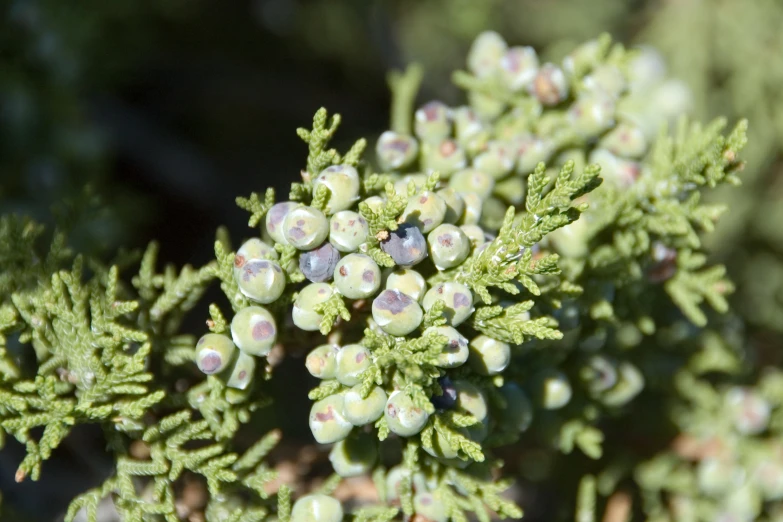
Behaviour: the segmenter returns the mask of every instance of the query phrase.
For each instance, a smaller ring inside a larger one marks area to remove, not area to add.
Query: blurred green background
[[[372,140],[387,126],[389,97],[384,74],[415,60],[423,64],[427,73],[419,102],[439,97],[452,104],[461,101],[450,81],[451,70],[461,67],[469,44],[480,31],[494,28],[512,44],[532,45],[553,61],[574,45],[606,31],[628,45],[653,45],[666,57],[671,74],[684,80],[693,91],[693,114],[701,120],[724,114],[732,122],[744,116],[751,121],[743,188],[717,194],[730,208],[709,243],[716,261],[727,263],[738,286],[733,305],[749,323],[747,342],[779,347],[783,323],[783,117],[783,2],[777,0],[390,0],[111,0],[3,0],[0,28],[0,212],[24,213],[46,223],[66,225],[78,250],[105,257],[121,246],[137,248],[154,238],[161,241],[163,260],[199,264],[210,260],[215,228],[225,223],[236,240],[252,233],[245,225],[246,214],[235,207],[233,198],[273,185],[283,195],[302,167],[306,149],[293,131],[307,124],[320,105],[344,115],[337,145],[340,149],[362,135]],[[58,458],[46,465],[42,484],[11,484],[19,452],[12,444],[0,454],[0,489],[4,496],[3,520],[55,520],[70,498],[107,474],[111,463],[101,459],[94,434],[76,431]],[[307,424],[270,412],[269,423],[296,435]],[[203,317],[192,320],[199,330]]]

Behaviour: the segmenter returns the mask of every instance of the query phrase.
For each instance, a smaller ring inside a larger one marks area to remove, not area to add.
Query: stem
[[[412,133],[412,123],[411,121],[416,97],[423,78],[423,67],[419,64],[414,63],[408,66],[404,72],[396,71],[390,72],[387,79],[388,84],[392,94],[391,107],[391,129],[397,133],[409,135]]]

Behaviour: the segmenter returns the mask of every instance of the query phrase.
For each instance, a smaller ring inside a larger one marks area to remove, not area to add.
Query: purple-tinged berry
[[[302,206],[291,210],[287,215],[283,223],[283,230],[286,243],[290,244],[300,250],[311,250],[322,244],[326,239],[329,233],[329,223],[326,217],[322,212],[315,208]]]
[[[415,299],[397,290],[385,290],[373,300],[372,309],[373,318],[380,328],[390,335],[399,336],[405,336],[417,329],[423,320],[423,311]]]
[[[454,282],[443,282],[436,285],[429,290],[425,295],[422,304],[425,310],[429,310],[433,306],[436,301],[441,300],[445,303],[444,315],[449,325],[456,327],[467,319],[472,313],[474,309],[472,293],[468,287],[463,284]]]
[[[332,244],[325,242],[319,247],[313,250],[302,253],[299,258],[299,265],[300,269],[306,278],[312,282],[325,282],[332,278],[335,268],[340,260],[340,253]]]
[[[385,170],[395,170],[403,168],[411,164],[417,157],[419,148],[417,140],[414,137],[392,131],[386,131],[380,136],[376,145],[376,154],[381,168]]]
[[[208,375],[215,374],[227,369],[236,356],[237,349],[235,345],[229,337],[220,334],[210,333],[201,337],[197,343],[195,351],[196,357],[195,357],[199,370]]]
[[[386,253],[391,256],[395,263],[402,267],[410,267],[420,262],[427,257],[427,244],[423,234],[419,228],[413,225],[407,224],[401,224],[395,231],[389,231],[388,237],[381,242],[381,249]]]
[[[277,339],[277,328],[275,320],[271,313],[266,308],[259,306],[248,306],[238,311],[231,322],[231,330],[233,341],[240,350],[251,355],[260,356],[265,356],[269,354]]]

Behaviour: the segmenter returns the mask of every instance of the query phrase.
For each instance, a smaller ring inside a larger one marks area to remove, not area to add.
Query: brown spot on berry
[[[373,272],[373,271],[368,269],[363,272],[362,277],[363,281],[367,282],[368,283],[373,283],[375,280],[375,276]]]
[[[275,329],[273,325],[268,321],[260,321],[254,325],[252,331],[252,335],[253,339],[258,340],[264,340],[275,334]]]
[[[438,243],[445,247],[449,247],[449,248],[453,246],[453,240],[450,234],[445,234],[437,237]]]
[[[353,227],[355,225],[356,221],[356,220],[351,219],[353,220],[349,220],[348,225],[349,223],[349,226]]]
[[[340,267],[339,272],[341,276],[346,277],[348,274],[348,272],[345,266],[346,265],[344,265]]]
[[[242,267],[245,264],[246,260],[244,256],[237,254],[235,257],[234,262],[234,266],[238,268]]]
[[[317,412],[315,415],[316,420],[320,422],[326,422],[334,419],[334,412],[332,406],[328,406],[326,412]]]
[[[398,413],[396,406],[393,404],[389,403],[386,407],[387,413],[390,417],[395,418],[397,417]]]
[[[440,152],[442,156],[447,157],[451,156],[457,149],[457,145],[451,140],[445,140],[440,146]]]
[[[238,376],[239,380],[243,380],[247,377],[247,373],[245,370],[241,370]]]
[[[420,205],[421,204],[425,204],[428,201],[428,197],[426,196],[421,196],[419,200]]]

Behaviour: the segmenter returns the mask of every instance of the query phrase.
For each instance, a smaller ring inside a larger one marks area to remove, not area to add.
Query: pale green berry
[[[456,327],[467,319],[473,313],[473,301],[472,294],[469,288],[463,284],[454,282],[443,282],[435,285],[425,294],[422,304],[425,310],[429,310],[437,300],[442,300],[445,304],[444,315],[449,325]]]
[[[290,211],[301,206],[301,203],[289,201],[277,203],[270,208],[265,217],[265,224],[267,232],[274,241],[284,244],[288,244],[284,234],[284,220]]]
[[[362,385],[358,383],[345,393],[344,412],[345,418],[356,426],[362,426],[377,421],[383,414],[386,403],[388,398],[386,393],[381,387],[377,386],[373,387],[368,396],[363,399],[360,392]]]
[[[345,164],[333,165],[326,168],[317,176],[313,182],[313,194],[315,194],[318,188],[323,185],[329,189],[330,193],[328,198],[326,211],[327,215],[331,215],[339,211],[348,209],[359,199],[360,179],[358,172],[353,166]]]
[[[391,257],[398,266],[405,267],[410,267],[424,260],[428,254],[426,241],[420,229],[414,225],[406,224],[400,224],[397,229],[388,232],[388,237],[383,240],[380,245],[381,249]]]
[[[567,377],[563,372],[552,369],[542,370],[533,380],[536,391],[539,404],[542,408],[549,410],[555,410],[563,407],[570,402],[573,392],[569,381]]]
[[[670,121],[676,118],[680,115],[690,113],[693,109],[693,94],[689,87],[683,82],[675,79],[671,79],[664,82],[655,89],[651,103],[655,104],[656,109],[660,109],[660,113],[666,120]]]
[[[414,137],[392,131],[386,131],[380,136],[376,145],[376,154],[380,167],[385,170],[395,170],[403,168],[411,164],[417,157],[419,148],[417,140]]]
[[[310,374],[319,379],[330,379],[335,377],[337,369],[337,356],[340,348],[335,345],[324,344],[314,349],[306,357],[305,365]]]
[[[507,381],[499,390],[506,402],[506,408],[496,417],[501,425],[505,427],[510,431],[516,433],[520,433],[526,431],[531,425],[533,418],[533,407],[531,401],[520,387],[516,383]]]
[[[434,457],[440,459],[451,459],[456,458],[459,453],[459,449],[449,444],[445,437],[441,435],[439,431],[435,431],[432,436],[432,447],[430,448],[422,445],[422,449]],[[465,428],[458,428],[454,431],[465,437],[470,438],[470,435]]]
[[[237,311],[231,323],[231,330],[233,341],[240,350],[251,355],[262,356],[268,355],[277,340],[277,327],[274,317],[267,309],[260,306],[249,306]]]
[[[488,404],[486,396],[478,387],[468,381],[462,380],[455,380],[454,385],[457,391],[457,407],[474,416],[479,422],[483,422],[488,417]]]
[[[462,365],[468,360],[469,352],[468,343],[467,339],[458,332],[455,328],[448,326],[437,326],[428,328],[424,331],[424,335],[435,334],[445,336],[447,341],[436,361],[436,365],[443,368],[454,368]]]
[[[450,187],[446,187],[437,191],[437,195],[441,197],[446,204],[446,211],[443,222],[453,224],[457,222],[463,214],[465,205],[463,200],[459,193],[454,189]]]
[[[565,257],[577,259],[585,257],[589,252],[588,236],[589,230],[589,223],[584,215],[575,221],[548,234],[547,240],[553,248],[555,252]]]
[[[481,218],[479,222],[482,227],[489,230],[498,230],[502,225],[505,218],[508,206],[496,197],[488,197],[483,201]]]
[[[413,436],[419,433],[424,427],[428,421],[429,415],[425,410],[416,406],[409,395],[401,391],[394,391],[389,397],[384,410],[385,417],[390,430],[398,435],[405,437]]]
[[[463,106],[453,110],[453,115],[456,139],[469,155],[474,155],[480,151],[488,140],[491,134],[491,129],[479,119],[472,107]]]
[[[312,494],[301,498],[295,502],[290,515],[290,522],[341,522],[344,516],[342,507],[339,501],[329,496],[322,494]]]
[[[286,276],[279,264],[275,261],[264,259],[247,259],[235,255],[234,272],[235,280],[241,293],[254,301],[264,304],[272,303],[281,296],[286,286]]]
[[[372,196],[365,199],[362,203],[366,204],[369,209],[376,213],[380,212],[380,211],[387,203],[385,199],[379,196]]]
[[[386,289],[397,290],[409,296],[419,303],[423,297],[427,286],[424,277],[418,272],[412,269],[405,268],[403,269],[398,269],[390,273],[386,279]]]
[[[519,137],[514,140],[514,144],[517,152],[517,165],[516,169],[518,174],[530,174],[540,162],[547,162],[551,157],[555,150],[555,144],[550,140],[529,135]]]
[[[485,31],[478,35],[472,44],[467,56],[467,69],[478,77],[483,77],[495,74],[499,68],[501,60],[507,51],[508,47],[506,42],[497,32],[491,31]]]
[[[470,439],[477,442],[483,442],[487,437],[489,433],[489,424],[490,420],[488,415],[485,419],[478,423],[468,426],[466,429]]]
[[[421,229],[422,233],[428,233],[443,222],[446,214],[446,204],[444,200],[434,192],[429,191],[425,191],[409,198],[406,206],[400,218],[401,221],[415,226]]]
[[[378,456],[377,439],[369,434],[364,433],[360,433],[337,442],[333,447],[329,454],[329,459],[332,465],[333,470],[340,476],[345,478],[359,476],[367,473],[372,470]]]
[[[226,336],[221,334],[209,333],[201,337],[196,344],[195,357],[199,370],[208,375],[219,373],[228,367],[236,356],[236,347],[232,340]]]
[[[337,355],[337,362],[336,377],[339,382],[347,386],[352,386],[361,382],[360,376],[372,363],[372,358],[368,349],[360,344],[350,344],[341,348]]]
[[[601,64],[592,70],[591,73],[583,78],[583,83],[586,89],[594,91],[601,91],[614,98],[619,97],[628,87],[625,77],[621,70],[617,66],[610,64]]]
[[[450,139],[446,139],[438,143],[425,143],[422,147],[421,167],[428,172],[438,171],[442,178],[447,178],[454,172],[464,168],[467,164],[467,160],[465,152],[456,141]]]
[[[246,389],[253,379],[256,365],[256,358],[250,354],[240,351],[230,368],[226,369],[220,376],[224,381],[228,387],[242,390]]]
[[[761,433],[767,429],[771,414],[771,407],[769,402],[759,394],[750,388],[738,387],[733,387],[725,394],[725,402],[730,418],[736,430],[743,435],[753,435]]]
[[[647,148],[647,140],[644,134],[640,128],[634,125],[627,123],[619,123],[617,126],[604,135],[598,144],[598,147],[609,151],[618,156],[632,159],[641,157],[645,152]]]
[[[373,319],[383,331],[391,335],[398,336],[405,336],[417,329],[423,320],[423,313],[422,309],[414,298],[395,289],[389,290],[385,290],[373,300],[372,309]]]
[[[471,367],[478,373],[482,375],[495,375],[500,373],[510,364],[511,354],[510,345],[506,343],[482,334],[474,338],[470,342],[470,359]]]
[[[423,142],[438,143],[451,136],[451,119],[449,107],[443,103],[438,101],[431,101],[415,111],[414,120],[414,128],[416,136]]]
[[[486,150],[475,157],[472,164],[473,168],[490,175],[495,179],[499,179],[509,174],[514,167],[516,160],[516,152],[513,146],[503,141],[493,141],[486,143]]]
[[[319,210],[315,208],[302,206],[294,209],[289,212],[283,222],[284,235],[286,242],[300,250],[310,250],[315,248],[322,244],[326,239],[329,233],[329,223],[325,215]]]
[[[775,442],[772,447],[763,447],[764,455],[773,455],[773,458],[761,462],[756,465],[751,474],[751,479],[753,483],[757,485],[765,500],[771,500],[778,501],[783,499],[783,463],[780,462],[780,448]]]
[[[429,233],[428,238],[430,257],[438,270],[443,270],[455,267],[459,265],[467,258],[470,253],[471,244],[469,239],[465,233],[457,226],[449,224],[442,224]]]
[[[331,243],[326,242],[315,249],[301,253],[299,257],[299,267],[304,276],[311,282],[323,282],[332,279],[335,268],[340,259],[340,255],[337,249]]]
[[[338,393],[327,397],[314,403],[311,409],[309,417],[309,426],[314,437],[317,442],[323,444],[333,443],[346,438],[352,430],[353,426],[344,416],[344,394]]]
[[[584,137],[592,138],[601,134],[615,125],[615,103],[609,95],[600,91],[594,91],[594,92],[582,95],[572,104],[568,111],[568,121],[575,132]]]
[[[357,213],[349,210],[345,210],[336,213],[331,217],[330,224],[329,240],[331,244],[341,252],[354,252],[366,241],[369,233],[369,227],[367,222],[364,217]]]
[[[475,193],[482,199],[487,198],[493,191],[495,182],[493,177],[486,173],[475,169],[466,169],[455,173],[449,181],[449,186],[462,195],[469,193]]]
[[[634,184],[641,174],[641,164],[634,161],[622,159],[616,156],[607,150],[603,149],[594,149],[589,156],[589,162],[592,164],[598,163],[601,167],[601,175],[606,181],[606,182],[619,189],[626,189]]]
[[[235,277],[237,277],[236,273],[247,261],[252,260],[266,259],[277,260],[279,256],[278,252],[271,246],[260,239],[256,238],[251,238],[242,244],[236,253],[234,263],[234,269]]]
[[[528,87],[535,77],[538,69],[539,63],[538,57],[533,47],[510,47],[504,54],[500,60],[499,67],[504,84],[513,91],[517,91]]]
[[[353,299],[360,299],[370,297],[376,293],[380,287],[382,281],[380,269],[373,259],[366,255],[362,254],[349,254],[341,259],[337,264],[334,273],[334,283],[339,292],[346,297]]]
[[[304,287],[297,296],[293,305],[292,316],[294,324],[301,329],[307,331],[316,331],[320,329],[320,324],[324,317],[323,315],[315,310],[316,306],[326,301],[332,296],[333,290],[329,284],[325,283],[313,283]]]
[[[475,90],[468,91],[468,100],[471,107],[479,118],[489,122],[493,121],[501,115],[506,110],[507,106],[506,102],[488,94]]]
[[[423,173],[414,173],[412,174],[408,174],[395,181],[393,185],[396,193],[402,195],[407,195],[410,183],[413,182],[413,186],[417,192],[424,186],[428,179],[428,175]]]
[[[446,505],[438,491],[432,492],[423,491],[416,493],[413,500],[415,516],[416,520],[432,522],[447,522],[448,518]]]
[[[460,227],[469,239],[471,242],[472,248],[475,248],[487,242],[484,230],[480,226],[476,225],[461,225]]]
[[[617,363],[613,360],[607,357],[600,355],[593,355],[586,362],[579,372],[581,378],[592,395],[598,395],[612,388],[618,381]]]
[[[398,501],[400,497],[402,479],[411,475],[411,471],[400,464],[390,469],[385,479],[386,485],[386,493],[387,501],[392,502]],[[428,490],[425,477],[422,473],[418,472],[413,474],[412,479],[412,488],[414,492]]]
[[[664,58],[655,48],[648,46],[642,46],[635,50],[635,54],[627,67],[631,92],[644,92],[656,86],[665,79],[666,73],[666,66]]]
[[[522,176],[518,176],[510,176],[503,180],[496,182],[494,194],[511,205],[519,205],[525,200],[526,190],[526,181]]]
[[[740,486],[744,481],[744,470],[732,460],[727,458],[715,457],[708,456],[698,462],[696,470],[697,484],[700,491],[707,495],[716,496],[723,495]]]
[[[479,195],[473,192],[461,194],[464,204],[464,211],[461,219],[458,223],[462,225],[477,225],[480,220],[483,207],[483,200]]]
[[[556,105],[567,98],[568,94],[568,82],[562,69],[551,63],[546,63],[538,69],[535,77],[529,86],[528,90],[538,101],[547,106],[552,106]]]

